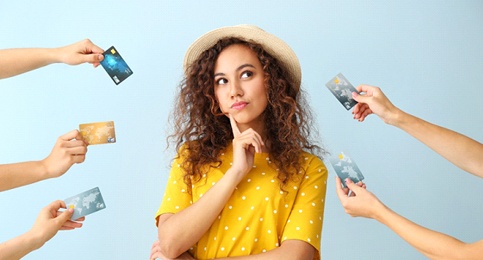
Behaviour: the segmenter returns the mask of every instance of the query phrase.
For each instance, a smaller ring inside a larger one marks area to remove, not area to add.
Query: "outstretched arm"
[[[10,77],[40,68],[53,63],[63,63],[71,65],[76,65],[87,62],[93,64],[96,68],[103,59],[103,50],[94,44],[90,40],[86,39],[68,46],[56,48],[21,48],[0,50],[0,79]]]
[[[74,130],[60,137],[59,137],[49,156],[42,160],[0,165],[0,192],[40,181],[46,179],[62,176],[74,163],[82,163],[85,159],[85,155],[87,151],[87,145],[83,139],[82,135],[76,130]]]
[[[359,102],[353,110],[354,118],[362,122],[368,115],[373,113],[377,115],[386,123],[397,127],[411,135],[426,145],[452,163],[462,169],[479,177],[483,177],[483,144],[468,137],[451,130],[428,122],[405,112],[394,106],[379,88],[366,85],[357,86],[357,90],[366,93],[363,95],[353,94],[354,99]]]
[[[0,255],[2,260],[16,260],[41,247],[54,236],[60,230],[70,230],[82,227],[82,223],[76,222],[69,220],[73,213],[73,209],[69,209],[62,212],[57,211],[61,208],[65,208],[65,205],[63,201],[58,200],[53,202],[41,210],[32,228],[27,232],[6,242],[0,243]],[[83,220],[83,218],[78,220]]]
[[[399,215],[386,206],[373,194],[365,189],[355,184],[349,179],[346,179],[347,189],[342,188],[340,178],[336,177],[336,188],[337,194],[346,212],[353,217],[362,217],[374,219],[387,226],[407,242],[430,259],[480,259],[483,254],[483,240],[473,243],[464,243],[450,236],[423,227]],[[349,189],[352,190],[351,196],[348,196]]]

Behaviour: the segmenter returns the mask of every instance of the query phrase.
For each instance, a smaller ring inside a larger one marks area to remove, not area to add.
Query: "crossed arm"
[[[187,251],[198,242],[211,226],[222,210],[233,193],[236,187],[252,167],[254,154],[256,152],[262,151],[264,145],[259,134],[251,129],[240,132],[233,117],[230,116],[230,120],[234,134],[233,147],[233,164],[218,182],[214,185],[197,201],[176,214],[167,213],[158,217],[158,240],[152,245],[150,259],[194,259]],[[312,259],[316,250],[312,245],[300,240],[286,240],[277,248],[261,254],[237,257],[237,258],[242,259]],[[193,216],[196,216],[196,221],[193,221]]]

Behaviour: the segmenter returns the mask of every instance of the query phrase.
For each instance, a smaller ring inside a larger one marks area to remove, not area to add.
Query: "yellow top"
[[[328,173],[324,164],[318,157],[304,152],[303,174],[296,181],[292,181],[284,188],[286,192],[281,191],[277,177],[277,171],[270,167],[271,162],[267,153],[255,154],[253,168],[238,185],[218,217],[213,223],[210,228],[190,250],[195,259],[205,259],[258,254],[279,247],[283,241],[291,239],[301,240],[310,244],[318,251],[313,259],[320,259],[320,246],[326,190],[326,184]],[[180,163],[184,158],[179,158],[173,163],[162,203],[156,214],[156,223],[161,214],[178,212],[194,203],[218,181],[230,167],[233,155],[231,144],[220,157],[223,163],[217,168],[212,168],[197,182],[192,185],[192,194],[188,193],[187,185],[183,181],[183,173]],[[197,221],[195,216],[192,221]]]

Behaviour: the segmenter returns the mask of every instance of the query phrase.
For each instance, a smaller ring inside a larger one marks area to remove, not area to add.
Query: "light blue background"
[[[55,199],[63,199],[97,186],[102,192],[107,208],[87,217],[83,229],[60,233],[41,248],[24,259],[147,259],[157,233],[153,217],[160,203],[168,173],[172,150],[166,151],[167,119],[173,102],[174,90],[182,76],[182,59],[187,48],[197,37],[214,28],[245,23],[255,24],[285,40],[296,52],[302,65],[304,86],[316,115],[323,143],[333,154],[343,150],[350,153],[365,175],[368,188],[395,211],[420,224],[469,242],[483,239],[481,195],[483,181],[460,170],[400,130],[386,125],[373,115],[363,123],[357,123],[324,86],[329,79],[341,72],[355,85],[365,83],[381,87],[394,104],[410,113],[482,141],[483,23],[483,1],[425,1],[417,0],[395,1],[372,0],[302,1],[61,1],[4,1],[0,6],[0,48],[29,47],[58,47],[88,38],[104,49],[114,45],[135,73],[117,87],[101,67],[95,69],[86,64],[74,67],[56,64],[22,75],[0,81],[0,164],[41,159],[48,155],[57,137],[77,127],[81,123],[113,120],[116,126],[117,144],[90,146],[85,163],[73,166],[63,177],[0,193],[0,242],[28,231],[40,209]],[[420,254],[387,228],[373,220],[353,218],[345,214],[336,195],[333,169],[328,164],[329,176],[323,233],[322,252],[323,259],[425,259]]]

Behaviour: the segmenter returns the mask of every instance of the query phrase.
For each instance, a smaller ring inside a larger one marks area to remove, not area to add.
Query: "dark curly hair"
[[[216,100],[214,90],[214,71],[215,63],[220,53],[227,47],[234,44],[242,44],[250,48],[257,56],[263,68],[265,85],[267,92],[268,104],[263,116],[267,140],[263,140],[268,147],[270,160],[275,164],[281,189],[284,190],[284,185],[292,178],[298,178],[304,174],[301,170],[302,152],[307,151],[320,157],[327,152],[313,142],[309,138],[312,129],[316,135],[317,131],[312,126],[312,117],[302,90],[291,81],[288,73],[279,61],[266,52],[260,44],[255,43],[232,37],[219,40],[214,46],[200,54],[199,58],[186,69],[185,76],[179,86],[179,92],[171,120],[174,120],[174,133],[168,137],[168,142],[174,139],[178,156],[183,153],[186,159],[181,166],[185,173],[184,180],[190,190],[191,184],[197,181],[212,167],[221,165],[220,155],[233,139],[233,135],[229,120],[221,111]]]

